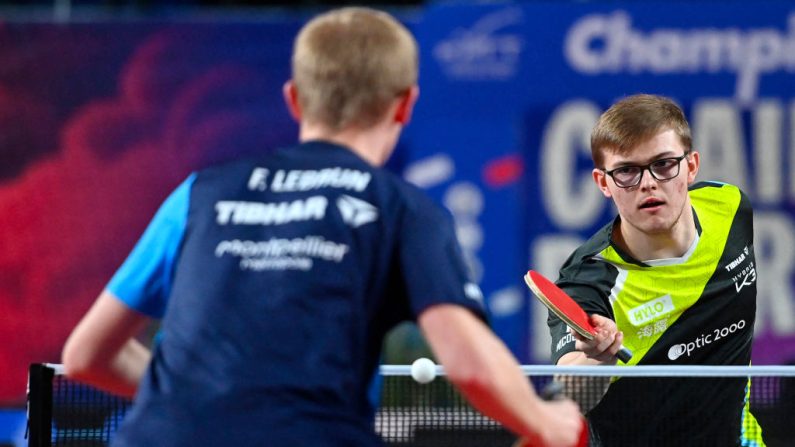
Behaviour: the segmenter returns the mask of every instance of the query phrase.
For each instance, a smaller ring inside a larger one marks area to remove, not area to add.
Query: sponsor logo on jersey
[[[736,292],[740,292],[745,286],[749,286],[756,282],[757,277],[755,269],[753,263],[752,263],[744,269],[740,274],[735,276],[734,280]]]
[[[701,349],[721,339],[729,336],[746,327],[746,321],[743,319],[724,327],[715,329],[707,334],[701,334],[692,341],[685,343],[676,344],[670,347],[668,353],[668,359],[675,361],[685,355],[690,358],[692,351]]]
[[[675,311],[675,307],[670,294],[665,295],[657,298],[634,308],[628,310],[627,315],[633,325],[637,326],[641,326],[647,323]]]
[[[214,255],[218,258],[229,256],[240,258],[240,268],[244,270],[262,271],[267,270],[311,270],[315,259],[337,263],[341,262],[350,249],[347,245],[327,240],[321,236],[310,235],[302,238],[287,239],[283,238],[273,238],[263,241],[241,240],[236,239],[221,241],[216,247]]]
[[[733,275],[732,280],[734,282],[735,288],[738,293],[746,286],[750,286],[756,282],[757,278],[754,262],[750,262],[749,265],[745,266],[742,270]]]
[[[732,273],[732,281],[735,286],[736,292],[740,292],[744,287],[749,286],[755,283],[757,278],[754,264],[750,256],[751,252],[748,246],[745,246],[740,254],[733,260],[724,266],[726,272]],[[751,261],[738,271],[734,270],[747,261]]]
[[[653,337],[658,334],[662,333],[666,331],[668,327],[668,318],[664,319],[658,320],[652,323],[641,327],[637,332],[637,337],[640,339],[649,338]]]
[[[746,245],[742,253],[731,262],[725,266],[724,267],[727,272],[731,272],[734,268],[741,264],[746,258],[746,257],[749,253],[749,249]]]
[[[378,209],[366,201],[346,195],[341,195],[336,202],[344,222],[350,226],[356,228],[362,225],[376,221],[378,218]]]
[[[576,342],[572,334],[568,333],[558,341],[556,345],[556,352],[557,352],[563,349],[567,344]]]
[[[308,198],[292,201],[266,203],[245,201],[220,201],[216,203],[216,222],[220,225],[279,225],[298,221],[319,220],[324,218],[328,202],[325,196],[313,196]]]

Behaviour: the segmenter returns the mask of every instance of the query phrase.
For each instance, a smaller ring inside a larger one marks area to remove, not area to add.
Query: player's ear
[[[296,122],[300,122],[302,114],[298,98],[298,93],[294,81],[290,78],[283,86],[283,96],[289,112],[292,117]]]
[[[694,182],[700,166],[700,154],[696,151],[691,151],[689,155],[686,157],[687,175],[688,184],[692,184]]]
[[[419,95],[419,87],[415,85],[409,89],[398,97],[398,104],[395,110],[394,121],[404,126],[408,124],[411,118],[414,106],[415,105]]]
[[[605,197],[609,198],[613,197],[607,185],[607,174],[600,169],[595,168],[592,172],[592,176],[594,181],[598,187]]]

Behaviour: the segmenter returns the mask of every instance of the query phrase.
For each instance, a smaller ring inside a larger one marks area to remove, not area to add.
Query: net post
[[[33,363],[29,368],[27,400],[27,424],[29,447],[51,447],[52,416],[53,394],[52,385],[54,374],[54,369],[44,364]]]

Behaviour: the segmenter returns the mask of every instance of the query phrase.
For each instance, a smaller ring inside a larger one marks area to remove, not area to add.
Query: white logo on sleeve
[[[337,206],[342,216],[344,222],[352,227],[356,228],[362,225],[376,221],[378,218],[378,209],[374,206],[367,202],[347,195],[341,195],[337,201]]]
[[[484,298],[481,290],[477,284],[469,282],[464,285],[464,292],[467,298],[477,302],[482,306],[484,303]]]
[[[565,336],[564,336],[559,340],[558,341],[556,345],[556,352],[560,351],[562,349],[566,346],[571,343],[575,343],[575,339],[571,333],[567,332]]]

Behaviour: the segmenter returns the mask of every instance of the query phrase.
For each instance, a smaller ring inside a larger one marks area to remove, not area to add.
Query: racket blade
[[[524,277],[525,282],[537,298],[551,311],[581,336],[588,340],[592,340],[596,331],[582,307],[554,283],[539,273],[530,269]],[[615,357],[626,364],[632,359],[632,351],[622,345]]]
[[[529,270],[524,278],[525,282],[537,298],[551,311],[580,335],[589,340],[593,339],[596,329],[592,326],[588,317],[584,310],[570,297],[565,292],[552,282],[537,272]]]

